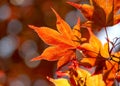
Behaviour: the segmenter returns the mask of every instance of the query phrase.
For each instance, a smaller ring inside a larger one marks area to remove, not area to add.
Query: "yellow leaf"
[[[73,71],[74,73],[71,73],[75,75],[71,75],[73,79],[75,80],[76,83],[76,86],[106,86],[103,80],[103,77],[102,74],[95,75],[93,76],[86,70],[85,69],[82,69],[78,67],[76,69],[74,69],[74,71]],[[75,73],[76,72],[76,73]]]
[[[103,80],[103,75],[101,74],[97,74],[99,75],[95,75],[88,78],[86,82],[87,84],[87,86],[106,86],[105,82]]]
[[[56,85],[54,86],[71,86],[68,80],[63,78],[57,79],[55,79],[49,78],[50,81]]]
[[[109,52],[109,48],[108,43],[105,43],[103,47],[101,48],[100,52],[101,56],[105,58],[109,58],[110,57]]]

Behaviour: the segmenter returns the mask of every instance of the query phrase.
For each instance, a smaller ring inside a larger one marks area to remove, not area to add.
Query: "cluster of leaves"
[[[118,23],[120,20],[120,14],[117,13],[120,7],[120,0],[90,0],[90,4],[78,4],[71,2],[66,2],[69,4],[81,10],[86,18],[88,19],[85,23],[81,24],[80,25],[80,21],[79,17],[78,20],[75,26],[74,26],[72,30],[71,28],[58,14],[52,7],[52,9],[55,14],[57,18],[56,26],[58,31],[55,30],[47,27],[36,27],[32,25],[29,25],[29,27],[35,30],[39,36],[46,44],[50,45],[49,47],[45,49],[43,53],[39,56],[35,58],[32,59],[32,61],[38,60],[42,60],[42,59],[50,61],[58,61],[57,64],[57,75],[61,76],[66,76],[69,78],[65,78],[53,79],[48,77],[48,79],[52,82],[57,86],[64,86],[62,85],[69,86],[112,86],[114,82],[114,80],[120,81],[120,74],[119,76],[120,68],[120,51],[113,51],[114,48],[120,44],[120,43],[118,43],[119,38],[115,37],[114,41],[110,41],[108,35],[106,27],[111,26]],[[96,37],[92,31],[92,29],[101,29],[104,28],[106,32],[107,37],[106,39],[107,41],[103,46],[100,40]],[[89,33],[90,36],[88,40],[88,38],[83,38],[81,33],[80,32],[81,29],[87,29]],[[91,73],[83,68],[79,67],[81,66],[95,68],[94,72],[92,73]],[[76,54],[76,50],[80,51],[82,55],[81,60],[78,60],[78,58]],[[61,67],[65,66],[65,65],[69,63],[70,63],[67,70],[65,71],[60,71]],[[87,43],[86,39],[87,40],[89,41]],[[93,83],[90,82],[95,82]]]

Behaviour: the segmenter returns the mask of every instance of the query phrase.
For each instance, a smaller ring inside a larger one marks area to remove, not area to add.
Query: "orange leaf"
[[[102,45],[100,41],[93,33],[89,27],[88,29],[90,36],[89,42],[94,48],[97,54],[100,50],[101,46]]]
[[[120,14],[118,14],[114,16],[114,24],[116,24],[120,22]]]
[[[90,36],[89,43],[85,43],[79,46],[78,48],[82,50],[83,50],[83,53],[84,51],[86,55],[92,57],[97,57],[99,52],[102,45],[100,41],[92,32],[90,28],[88,28],[88,29]]]
[[[107,67],[106,70],[103,71],[103,80],[105,81],[106,85],[107,86],[112,86],[112,85],[114,82],[116,75],[118,66],[117,63],[116,63],[112,61],[107,61],[106,64]]]
[[[57,68],[63,67],[62,66],[70,61],[75,58],[75,55],[74,51],[70,50],[68,51],[70,52],[67,52],[63,55],[65,56],[62,56],[59,60],[57,64]]]
[[[92,20],[94,25],[99,26],[99,27],[106,27],[106,15],[104,9],[98,5],[98,3],[95,2],[93,2],[93,5],[94,5],[94,12],[93,11]],[[94,1],[94,0],[93,0]],[[100,1],[100,0],[99,1]],[[102,1],[102,0],[101,1]]]
[[[73,35],[72,40],[73,40],[75,45],[78,46],[79,46],[81,42],[85,41],[87,39],[82,38],[80,31],[80,18],[78,18],[78,20],[76,24],[73,28],[72,33],[73,31]],[[84,39],[84,40],[83,41],[83,39]]]
[[[90,21],[91,21],[91,22],[89,26],[93,26],[91,27],[97,29],[102,29],[103,27],[112,26],[114,24],[118,23],[119,19],[120,20],[119,16],[118,18],[115,17],[118,10],[119,10],[120,6],[119,2],[120,2],[119,0],[90,0],[90,5],[86,4],[78,4],[71,2],[66,2],[69,4],[77,8],[82,11],[82,12],[86,18]]]
[[[81,61],[81,65],[85,66],[86,67],[92,67],[96,65],[95,62],[96,62],[96,58],[92,57],[94,58],[88,57],[83,57],[83,59]]]
[[[80,46],[80,42],[78,42],[81,38],[81,33],[79,32],[80,28],[80,22],[79,18],[78,21],[76,25],[74,27],[75,29],[72,30],[68,24],[60,17],[56,11],[52,8],[52,9],[55,14],[57,18],[57,23],[56,23],[58,31],[52,29],[47,27],[37,27],[30,25],[28,26],[33,29],[34,29],[42,40],[49,45],[51,46],[44,50],[44,51],[41,55],[37,57],[32,59],[33,61],[38,60],[45,59],[43,60],[53,61],[58,60],[58,64],[57,66],[58,68],[62,66],[74,58],[76,58],[75,55],[75,49],[76,49],[79,44]],[[76,36],[76,40],[75,38]],[[79,40],[78,38],[79,36]],[[76,32],[75,30],[76,29]]]
[[[116,13],[120,8],[120,0],[114,0],[114,13]]]
[[[77,40],[76,38],[77,36],[80,40],[81,36],[80,29],[80,18],[78,18],[78,20],[76,24],[73,28],[72,32],[74,37],[73,36],[73,40]],[[76,39],[74,39],[74,38],[75,38]]]
[[[66,51],[66,49],[61,49],[61,47],[53,46],[46,48],[43,53],[39,56],[35,58],[32,59],[32,61],[41,60],[42,59],[46,60],[53,61],[60,59],[62,55],[64,55]]]
[[[28,26],[33,29],[34,29],[42,40],[46,43],[50,45],[54,45],[65,44],[71,45],[66,38],[66,41],[60,34],[60,33],[55,30],[52,29],[47,27],[37,27],[30,25]]]
[[[60,17],[54,9],[52,9],[55,14],[57,18],[57,20],[56,25],[59,32],[66,38],[70,40],[72,39],[72,34],[73,36],[72,31],[69,25]],[[72,41],[71,42],[72,44]]]
[[[78,4],[71,2],[66,2],[69,4],[75,7],[76,8],[77,8],[82,11],[82,12],[87,19],[91,20],[92,19],[93,11],[94,10],[93,6],[87,5],[89,4],[85,4],[81,5],[83,4]]]

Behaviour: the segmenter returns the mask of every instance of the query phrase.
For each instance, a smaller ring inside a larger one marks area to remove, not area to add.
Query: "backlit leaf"
[[[91,6],[87,4],[78,4],[71,2],[66,2],[69,4],[77,8],[82,11],[82,12],[87,19],[91,20],[92,19],[93,11],[94,10],[93,6]]]
[[[63,66],[63,65],[67,63],[73,59],[77,58],[75,56],[75,55],[74,51],[70,50],[72,51],[69,50],[69,52],[65,52],[64,54],[59,60],[57,64],[58,69],[59,68]]]
[[[61,49],[61,47],[53,46],[46,48],[43,53],[39,56],[35,58],[32,59],[32,61],[44,59],[44,60],[53,61],[57,60],[61,58],[61,56],[63,56],[67,50],[65,49]],[[52,52],[52,53],[51,54],[51,52]]]
[[[66,40],[65,40],[60,33],[55,30],[52,29],[47,27],[37,27],[30,25],[28,26],[33,29],[34,29],[42,40],[46,43],[50,45],[54,45],[63,44],[68,44],[69,45],[70,44],[71,45],[66,38]]]
[[[55,14],[57,18],[56,26],[57,26],[58,31],[55,30],[47,27],[37,27],[30,25],[28,26],[31,28],[36,31],[39,36],[46,44],[50,45],[50,47],[46,48],[41,55],[37,57],[32,59],[32,61],[44,59],[45,60],[51,61],[55,61],[58,60],[57,68],[61,67],[62,66],[71,60],[76,58],[76,56],[75,55],[77,46],[79,46],[81,42],[79,42],[84,40],[81,40],[80,25],[80,20],[79,18],[75,26],[74,27],[73,31],[68,24],[60,17],[56,11],[52,8],[52,9]]]
[[[63,78],[57,79],[48,78],[49,80],[49,81],[53,82],[55,86],[71,86],[68,80]]]
[[[54,9],[52,9],[56,16],[57,20],[56,25],[59,32],[65,37],[70,40],[72,39],[72,34],[73,36],[72,31],[69,25],[60,17]]]
[[[77,8],[82,11],[82,12],[87,19],[92,22],[91,25],[92,28],[95,29],[93,28],[98,29],[102,29],[103,27],[112,26],[114,24],[118,23],[120,19],[119,16],[117,19],[118,14],[116,14],[120,7],[119,0],[90,0],[90,5],[88,4],[78,4],[71,2],[66,2],[69,4]],[[88,26],[90,26],[89,24]]]

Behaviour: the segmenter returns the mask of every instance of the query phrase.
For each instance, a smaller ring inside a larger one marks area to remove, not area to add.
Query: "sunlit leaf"
[[[54,9],[52,9],[56,16],[57,20],[56,25],[59,32],[65,37],[70,40],[72,39],[72,31],[70,27],[58,14]]]
[[[120,22],[120,14],[116,15],[114,17],[114,24],[116,24]]]
[[[59,60],[57,64],[58,69],[59,68],[73,59],[77,58],[75,56],[75,55],[74,51],[70,50],[72,51],[69,50],[69,52],[65,52],[64,54]]]
[[[101,45],[102,45],[100,41],[93,33],[89,27],[88,29],[90,36],[89,43],[85,43],[79,46],[78,49],[83,50],[84,53],[85,51],[85,54],[91,57],[95,57],[98,56],[99,50],[100,52]]]
[[[119,15],[117,13],[120,7],[119,0],[90,0],[90,5],[88,4],[78,4],[71,2],[66,2],[69,4],[75,7],[76,8],[77,8],[82,11],[82,12],[87,19],[92,22],[91,25],[92,28],[95,29],[102,29],[103,27],[112,26],[114,24],[118,23],[120,19],[119,17],[115,17]]]
[[[105,45],[101,48],[100,53],[102,57],[106,58],[110,57],[109,52],[109,47],[107,42],[106,44],[103,44]]]
[[[65,49],[61,49],[61,47],[56,47],[58,46],[54,47],[56,46],[52,46],[47,48],[46,48],[43,53],[39,56],[35,58],[32,59],[32,61],[41,60],[42,59],[50,61],[54,61],[60,59],[62,55],[63,56],[67,50]],[[51,54],[51,52],[52,52],[52,53]]]
[[[33,29],[46,44],[50,45],[50,47],[46,48],[41,55],[37,57],[32,59],[32,61],[44,59],[45,60],[51,61],[55,61],[58,60],[57,68],[61,67],[62,66],[71,60],[76,58],[75,53],[76,53],[75,49],[76,51],[77,46],[79,46],[82,40],[83,41],[84,41],[83,39],[81,40],[80,25],[80,20],[79,18],[76,24],[73,29],[73,31],[70,27],[58,14],[53,8],[52,9],[55,14],[57,18],[56,26],[57,26],[58,31],[55,30],[47,27],[36,27],[32,25],[29,25],[29,27]]]
[[[107,60],[106,65],[106,70],[103,71],[103,75],[104,73],[103,78],[103,79],[105,82],[107,86],[111,86],[114,82],[116,76],[117,70],[117,65],[115,64],[118,64],[112,61],[108,62]]]
[[[66,38],[66,41],[60,34],[60,33],[55,30],[52,29],[47,27],[37,27],[30,25],[28,26],[33,29],[34,29],[42,40],[46,43],[50,45],[64,44],[68,44],[69,45],[70,44],[71,45]]]
[[[82,12],[87,19],[91,20],[92,19],[93,11],[94,10],[93,6],[91,6],[87,4],[78,4],[71,2],[66,2],[69,4],[77,8],[82,11]]]
[[[71,71],[72,73],[71,74],[71,78],[69,78],[73,81],[71,83],[73,84],[71,85],[76,86],[105,86],[105,84],[103,80],[102,74],[92,76],[90,73],[90,72],[87,71],[87,70],[79,68],[77,68]],[[74,80],[74,83],[72,83],[73,82]],[[95,83],[92,83],[93,82]]]
[[[52,84],[53,82],[55,86],[71,86],[68,80],[63,78],[57,79],[48,78],[50,82],[51,80]]]
[[[91,76],[87,81],[86,84],[87,82],[87,86],[106,86],[105,82],[103,80],[103,75],[102,74],[98,74],[98,75]]]

